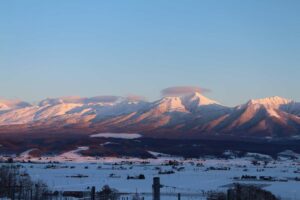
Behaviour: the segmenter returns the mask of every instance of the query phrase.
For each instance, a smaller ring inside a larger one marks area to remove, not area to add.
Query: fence
[[[174,191],[170,191],[170,187],[171,188],[175,188],[171,186],[162,185],[160,184],[160,180],[157,176],[153,179],[152,192],[132,193],[123,193],[115,191],[109,192],[103,190],[100,192],[95,192],[95,188],[93,187],[91,191],[85,195],[88,195],[81,198],[79,199],[82,200],[161,200],[159,199],[166,200],[202,200],[206,199],[208,193],[204,191],[198,192],[186,192],[178,193]],[[169,191],[161,191],[162,188],[165,188],[169,189]]]

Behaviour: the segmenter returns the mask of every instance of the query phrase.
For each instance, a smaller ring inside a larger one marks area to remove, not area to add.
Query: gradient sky
[[[30,101],[34,101],[49,97],[76,95],[83,96],[136,94],[145,96],[150,100],[159,98],[161,89],[172,86],[198,86],[210,89],[210,93],[206,95],[226,105],[233,105],[243,103],[249,99],[276,95],[294,99],[300,102],[300,0],[248,0],[244,1],[194,0],[131,0],[125,1],[59,0],[37,1],[3,0],[0,5],[0,96],[7,98],[18,98]]]

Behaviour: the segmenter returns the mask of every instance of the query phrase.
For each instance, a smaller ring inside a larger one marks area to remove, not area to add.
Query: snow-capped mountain
[[[267,108],[277,109],[281,107],[280,106],[292,103],[292,100],[291,100],[276,96],[272,97],[260,99],[257,99],[251,100],[247,103],[253,105],[259,105],[263,106]]]
[[[111,96],[102,96],[89,98],[69,97],[46,99],[34,105],[19,101],[0,101],[0,132],[4,132],[9,128],[19,132],[45,129],[49,130],[54,129],[58,131],[67,128],[74,131],[80,126],[80,131],[87,132],[111,131],[124,132],[137,132],[150,134],[164,134],[164,137],[173,137],[172,132],[175,135],[182,135],[189,134],[201,136],[206,135],[224,135],[228,134],[238,136],[275,137],[287,137],[300,135],[300,104],[291,100],[275,96],[268,98],[251,100],[246,103],[233,108],[224,106],[217,102],[206,97],[199,93],[195,93],[179,96],[168,96],[153,102],[147,102],[142,100]],[[18,130],[19,125],[25,125],[22,130]]]
[[[300,130],[299,117],[289,113],[287,108],[292,107],[295,103],[292,101],[284,98],[278,97],[271,97],[269,98],[251,100],[245,104],[244,104],[233,109],[231,113],[221,117],[213,122],[213,126],[210,126],[212,131],[227,133],[235,133],[249,135],[274,136],[286,136],[296,134],[298,134]],[[293,110],[297,110],[295,106]]]
[[[29,103],[22,101],[16,100],[12,100],[0,99],[0,111],[7,110],[15,109],[19,108],[23,108],[31,106]]]
[[[202,106],[220,105],[219,103],[206,97],[201,94],[197,92],[190,94],[182,97],[182,99],[186,107],[191,110],[195,110]]]

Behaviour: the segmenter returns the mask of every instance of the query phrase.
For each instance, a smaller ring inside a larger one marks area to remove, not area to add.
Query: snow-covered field
[[[40,179],[47,183],[52,190],[86,190],[90,187],[95,186],[98,190],[106,184],[117,189],[121,192],[152,192],[152,178],[158,176],[161,178],[162,190],[163,193],[200,193],[204,191],[215,190],[227,190],[226,185],[236,182],[256,184],[263,185],[265,189],[270,191],[284,199],[299,199],[300,195],[300,182],[295,180],[295,176],[300,178],[300,161],[284,158],[273,160],[267,157],[261,155],[251,154],[244,158],[220,159],[216,158],[196,159],[187,159],[164,156],[156,159],[120,158],[83,158],[79,159],[79,151],[86,148],[82,147],[76,150],[55,159],[60,163],[46,163],[53,159],[47,158],[43,158],[36,163],[21,163],[25,170],[31,175],[33,179]],[[258,176],[271,176],[275,179],[271,181],[251,180],[239,180],[234,177],[240,177],[243,175]],[[145,175],[145,180],[127,179],[127,176],[137,176],[141,174]],[[254,157],[270,161],[260,161],[253,163]],[[190,197],[181,199],[202,199],[200,198]],[[150,152],[154,155],[158,156],[158,153]],[[78,159],[73,157],[77,155]],[[171,171],[175,173],[168,174]],[[72,159],[68,158],[70,155]]]
[[[89,137],[96,138],[94,137],[111,138],[127,139],[136,139],[142,137],[140,134],[134,133],[97,133],[99,134],[94,134]]]

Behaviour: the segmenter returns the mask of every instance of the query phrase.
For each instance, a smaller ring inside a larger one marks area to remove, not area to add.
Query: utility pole
[[[91,190],[91,200],[95,200],[95,186],[93,186]]]
[[[153,200],[160,200],[160,190],[161,186],[160,183],[160,178],[158,177],[154,177],[153,180],[152,191],[153,189]]]

